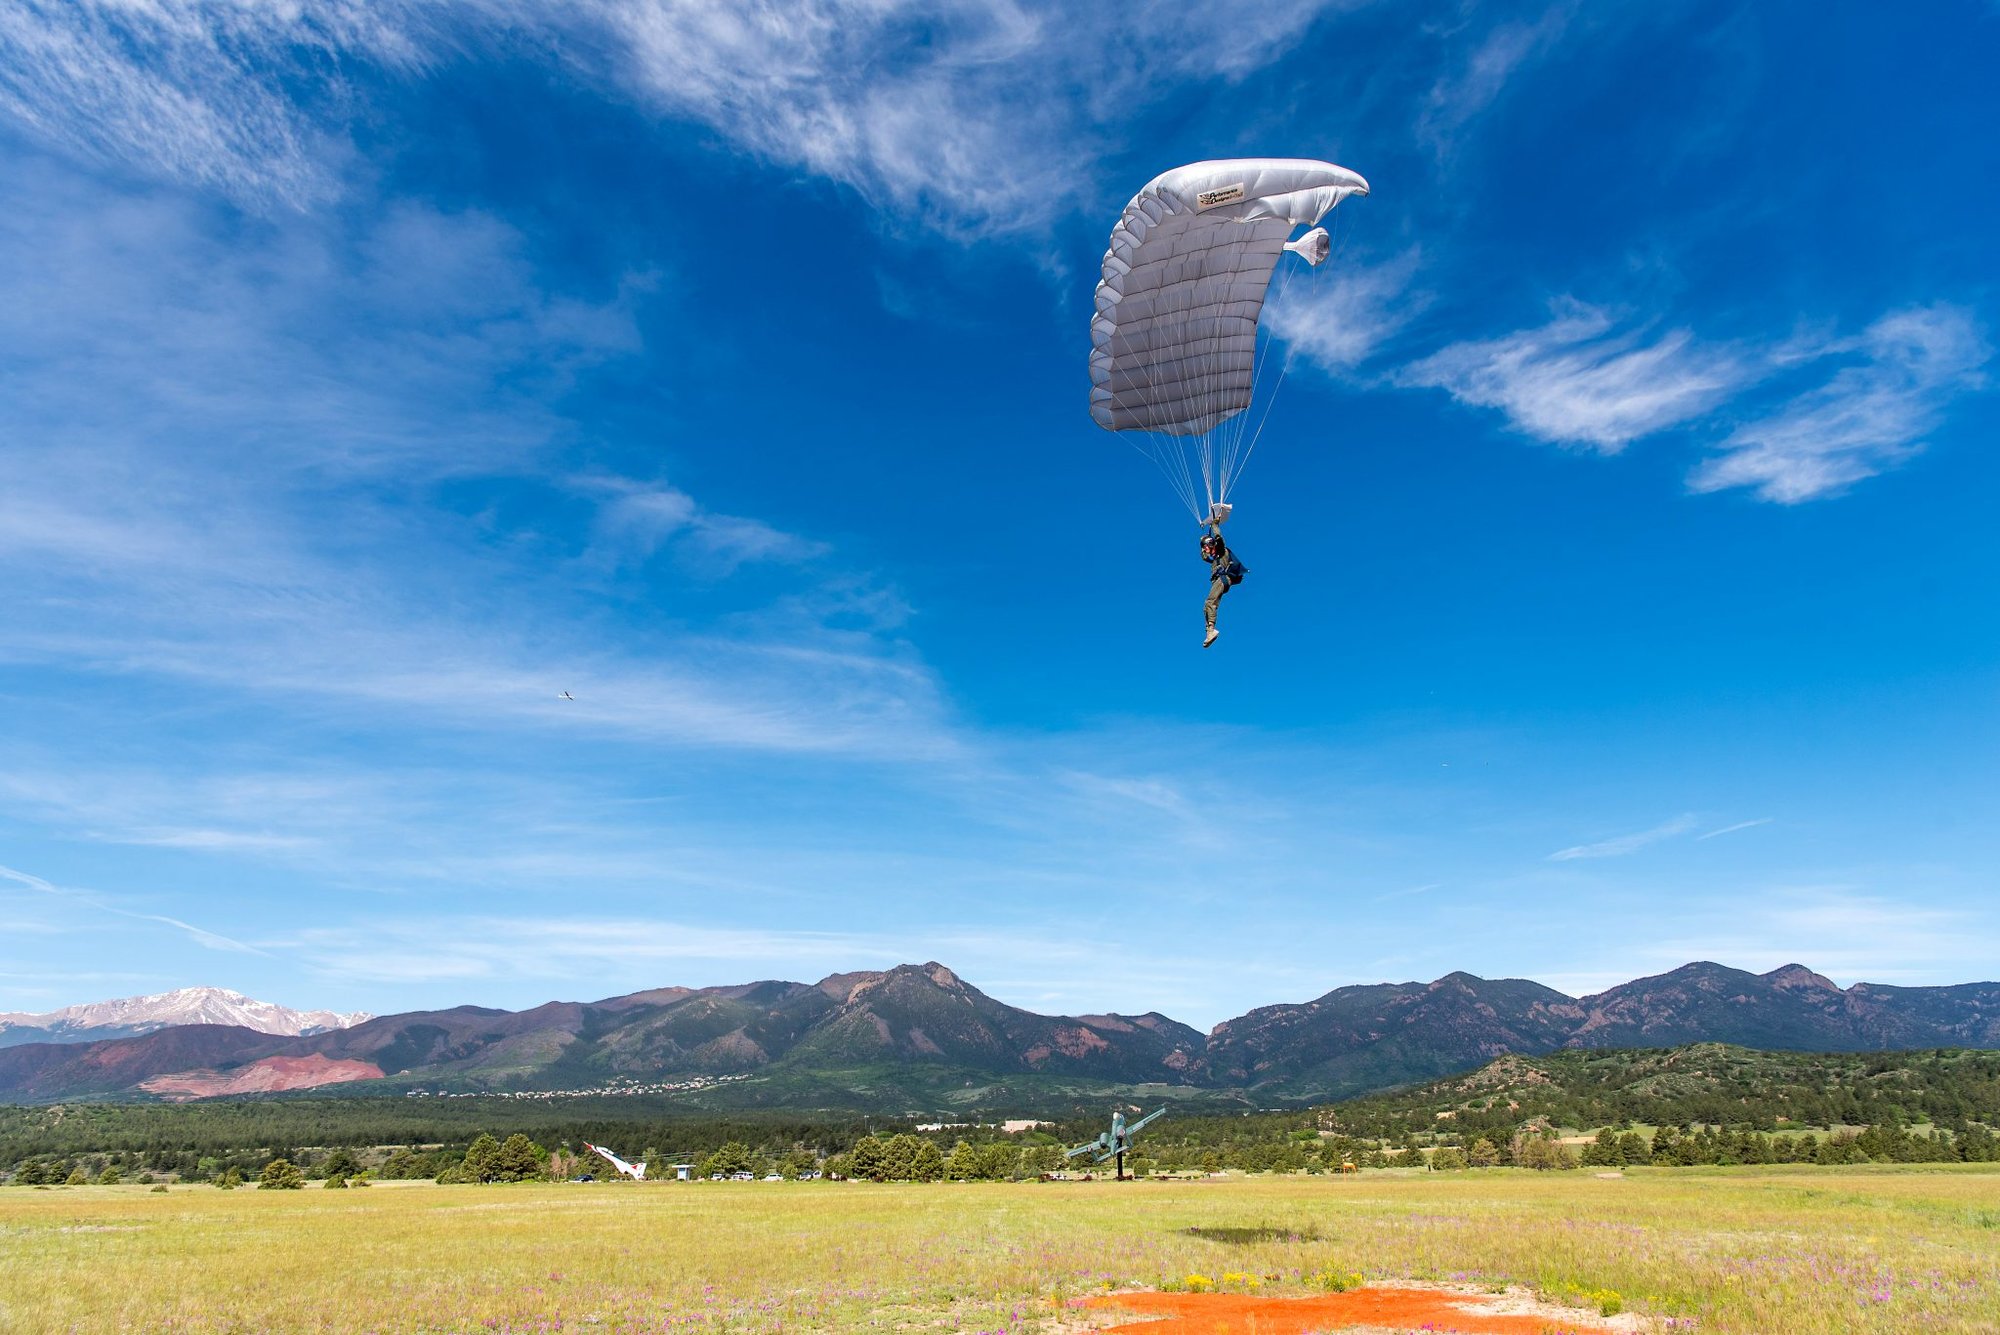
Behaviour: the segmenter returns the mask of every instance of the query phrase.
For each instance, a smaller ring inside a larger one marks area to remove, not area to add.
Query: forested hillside
[[[2000,1159],[2000,1052],[1946,1049],[1918,1053],[1802,1055],[1703,1044],[1677,1048],[1557,1053],[1537,1058],[1505,1057],[1469,1073],[1406,1091],[1292,1112],[1220,1114],[1182,1106],[1146,1130],[1133,1159],[1137,1171],[1337,1171],[1343,1167],[1653,1165],[1756,1162],[1981,1161]],[[937,1126],[912,1119],[689,1115],[670,1100],[599,1097],[552,1099],[291,1098],[168,1105],[75,1105],[0,1109],[0,1173],[28,1185],[117,1172],[189,1180],[252,1176],[279,1157],[314,1172],[331,1162],[385,1177],[426,1177],[457,1170],[480,1135],[523,1137],[556,1172],[575,1172],[585,1141],[622,1147],[637,1157],[752,1170],[853,1171],[856,1148],[885,1136],[903,1147],[890,1163],[948,1164],[959,1141],[967,1146],[955,1161],[985,1176],[1024,1176],[1064,1166],[1059,1150],[1098,1134],[1112,1102],[1011,1134],[991,1122]]]
[[[1403,1091],[1360,1098],[1321,1111],[1322,1124],[1359,1136],[1388,1137],[1451,1132],[1461,1137],[1511,1135],[1522,1123],[1538,1120],[1557,1127],[1711,1124],[1767,1131],[1891,1124],[1932,1124],[1947,1127],[2000,1122],[2000,1052],[1946,1048],[1912,1053],[1810,1054],[1759,1051],[1719,1044],[1696,1044],[1677,1048],[1559,1052],[1537,1057],[1505,1056],[1471,1073]]]

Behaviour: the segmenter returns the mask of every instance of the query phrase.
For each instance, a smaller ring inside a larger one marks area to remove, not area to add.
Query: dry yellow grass
[[[1494,1173],[1238,1179],[1169,1184],[623,1184],[462,1187],[388,1184],[343,1193],[126,1187],[0,1190],[0,1328],[12,1332],[803,1332],[895,1328],[1019,1333],[1077,1320],[1061,1300],[1105,1287],[1185,1282],[1188,1275],[1304,1293],[1319,1273],[1531,1284],[1546,1293],[1653,1314],[1657,1328],[1765,1335],[2000,1331],[2000,1173],[1756,1169],[1650,1171],[1610,1181],[1585,1174]]]

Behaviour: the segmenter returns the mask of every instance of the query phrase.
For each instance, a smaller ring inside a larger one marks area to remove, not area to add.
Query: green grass
[[[1522,1283],[1595,1309],[1610,1295],[1629,1311],[1687,1320],[1702,1334],[1883,1335],[2000,1331],[2000,1171],[1773,1168],[1630,1171],[1622,1178],[1516,1172],[1245,1178],[1166,1184],[622,1184],[467,1187],[383,1183],[365,1191],[223,1192],[207,1186],[0,1189],[0,1330],[31,1332],[721,1332],[839,1331],[899,1328],[1019,1334],[1078,1317],[1062,1302],[1083,1293],[1227,1274],[1258,1276],[1262,1293],[1306,1292],[1313,1275],[1360,1273],[1369,1280],[1457,1279],[1476,1284]]]

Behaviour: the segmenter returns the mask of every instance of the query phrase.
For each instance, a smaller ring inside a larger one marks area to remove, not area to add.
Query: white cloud
[[[1921,439],[1939,425],[1946,405],[1957,395],[1981,385],[1991,349],[1970,313],[1956,306],[1939,304],[1896,311],[1881,318],[1854,340],[1829,346],[1826,354],[1848,362],[1822,385],[1795,398],[1775,412],[1742,424],[1718,445],[1719,454],[1696,469],[1688,481],[1697,493],[1749,486],[1763,499],[1788,505],[1832,494],[1902,462],[1921,448]]]
[[[1773,823],[1774,818],[1766,817],[1737,822],[1696,836],[1700,840],[1706,840]]]
[[[498,479],[548,500],[605,500],[607,529],[643,549],[673,540],[714,584],[746,562],[810,564],[824,548],[750,517],[713,513],[673,488],[623,482],[593,491],[551,467],[565,428],[556,406],[578,369],[637,349],[632,288],[594,307],[540,290],[512,230],[485,216],[403,208],[352,235],[301,226],[280,234],[218,236],[192,207],[100,191],[43,163],[21,207],[0,215],[0,277],[20,300],[0,304],[0,348],[10,360],[9,394],[0,399],[0,611],[0,660],[202,684],[231,693],[309,695],[467,725],[581,729],[710,747],[934,756],[950,749],[935,681],[909,649],[853,610],[870,593],[851,572],[789,571],[790,588],[698,635],[664,617],[620,643],[596,626],[567,536],[487,530],[423,495],[439,479]]]
[[[1604,454],[1616,454],[1634,439],[1704,416],[1761,374],[1760,363],[1735,348],[1701,346],[1687,330],[1622,329],[1606,309],[1565,300],[1548,324],[1495,339],[1457,343],[1403,369],[1396,377],[1404,385],[1441,388],[1463,403],[1502,410],[1516,430],[1546,441],[1590,447]]]
[[[1698,921],[1703,912],[1684,903],[1682,934],[1648,944],[1645,955],[1659,965],[1707,958],[1760,973],[1796,961],[1837,980],[1911,984],[1993,978],[1993,961],[2000,953],[2000,925],[1991,914],[1929,905],[1920,892],[1903,891],[1890,900],[1849,884],[1770,886],[1714,905],[1706,912],[1714,928]]]
[[[1501,410],[1514,429],[1541,440],[1615,454],[1637,439],[1676,427],[1702,426],[1722,419],[1731,402],[1761,387],[1793,396],[1732,430],[1688,480],[1696,493],[1751,486],[1760,499],[1788,504],[1828,496],[1911,457],[1955,396],[1981,385],[1991,350],[1974,318],[1962,308],[1942,304],[1891,311],[1854,338],[1794,335],[1766,341],[1703,342],[1692,331],[1623,323],[1604,308],[1564,299],[1549,323],[1496,338],[1455,343],[1396,372],[1396,384],[1443,389],[1464,404]],[[1817,385],[1800,391],[1789,387],[1816,377],[1828,361],[1840,367]]]
[[[901,962],[884,943],[846,933],[716,928],[645,918],[582,918],[566,914],[559,918],[470,917],[419,921],[404,917],[355,928],[310,929],[286,943],[313,967],[340,975],[399,982],[534,976],[546,979],[591,980],[695,963],[855,968]],[[826,961],[853,961],[829,967]]]
[[[0,111],[67,152],[230,194],[243,202],[306,207],[337,189],[344,128],[359,81],[330,72],[365,62],[407,79],[483,45],[563,63],[608,93],[705,124],[743,151],[850,185],[885,208],[952,227],[1032,227],[1100,189],[1091,171],[1133,109],[1188,81],[1241,80],[1295,43],[1332,0],[1280,0],[1248,9],[1224,0],[1136,0],[1113,6],[914,0],[583,0],[528,8],[505,0],[295,0],[281,5],[219,0],[40,0],[0,10]]]
[[[256,947],[168,915],[145,912],[122,906],[103,895],[94,892],[56,885],[43,878],[5,866],[0,866],[0,880],[14,883],[53,898],[70,902],[97,914],[106,914],[170,927],[209,949],[230,952],[257,954],[265,953]]]
[[[1507,22],[1496,25],[1468,54],[1460,67],[1434,83],[1417,126],[1419,136],[1441,155],[1450,149],[1459,131],[1498,100],[1511,78],[1525,66],[1549,53],[1563,35],[1578,7],[1573,1],[1553,6],[1532,22]]]
[[[1683,815],[1649,829],[1593,843],[1565,848],[1549,855],[1549,861],[1563,861],[1612,857],[1630,854],[1650,845],[1687,832],[1697,823],[1693,815]]]
[[[1111,127],[1169,86],[1190,81],[1242,78],[1281,52],[1329,5],[1309,0],[1245,7],[1218,2],[1061,6],[998,0],[952,5],[933,0],[787,0],[720,7],[675,1],[619,2],[584,7],[623,42],[634,83],[659,106],[706,122],[754,153],[846,183],[886,205],[943,220],[1005,228],[1034,224],[1096,192],[1091,164],[1115,142]]]
[[[611,546],[643,560],[655,554],[664,545],[679,538],[691,544],[702,567],[713,574],[725,574],[746,563],[807,561],[828,554],[825,544],[787,533],[756,519],[715,513],[699,505],[688,494],[668,485],[641,483],[629,479],[600,477],[578,484],[579,490],[604,496],[598,524],[599,535]]]
[[[1342,372],[1361,365],[1431,302],[1431,293],[1411,289],[1421,263],[1421,252],[1415,246],[1391,259],[1368,265],[1343,264],[1337,256],[1330,276],[1287,285],[1266,310],[1263,322],[1273,335],[1289,343],[1288,356],[1299,355],[1329,371]]]
[[[422,7],[393,0],[303,0],[286,4],[231,3],[226,0],[26,0],[0,8],[0,111],[55,145],[97,161],[118,161],[143,172],[219,190],[241,201],[301,206],[329,197],[334,186],[325,162],[330,153],[287,80],[310,77],[308,70],[354,55],[405,68],[418,63]]]
[[[1426,894],[1441,888],[1442,883],[1431,882],[1389,891],[1373,897],[1375,902],[1380,902]]]

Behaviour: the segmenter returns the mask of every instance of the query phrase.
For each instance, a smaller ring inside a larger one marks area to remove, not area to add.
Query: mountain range
[[[230,1024],[194,1023],[90,1043],[31,1043],[0,1050],[0,1101],[41,1102],[88,1097],[179,1099],[339,1086],[351,1093],[565,1092],[668,1094],[687,1108],[976,1112],[1047,1109],[1110,1093],[1258,1107],[1328,1101],[1457,1073],[1506,1054],[1538,1055],[1566,1048],[1625,1048],[1720,1042],[1773,1050],[1849,1052],[1930,1047],[2000,1047],[2000,983],[1908,988],[1861,983],[1845,989],[1797,964],[1759,975],[1701,961],[1578,999],[1531,981],[1451,973],[1435,981],[1341,987],[1309,1002],[1261,1007],[1203,1033],[1160,1014],[1044,1016],[999,1003],[937,963],[832,975],[816,983],[769,981],[708,988],[666,987],[587,1003],[553,1002],[520,1013],[471,1006],[387,1016],[296,1037]]]
[[[272,1035],[301,1036],[347,1028],[374,1017],[366,1013],[343,1014],[324,1010],[298,1011],[222,988],[192,987],[162,993],[73,1006],[46,1013],[0,1012],[0,1049],[29,1043],[82,1042],[139,1035],[174,1026],[201,1024],[234,1026]]]

